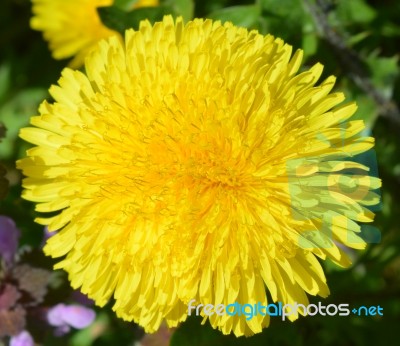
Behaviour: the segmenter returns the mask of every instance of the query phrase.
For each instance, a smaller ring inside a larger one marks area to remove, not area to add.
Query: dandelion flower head
[[[362,136],[363,122],[349,119],[357,109],[354,103],[343,104],[343,93],[331,92],[336,78],[329,77],[317,85],[323,69],[320,63],[299,74],[303,51],[292,52],[292,47],[278,38],[217,21],[196,19],[185,24],[181,20],[167,16],[153,26],[147,21],[142,21],[139,30],[126,30],[124,43],[115,37],[102,41],[86,60],[86,73],[65,69],[57,85],[49,89],[55,102],[44,101],[31,121],[33,127],[21,129],[21,137],[35,145],[18,164],[25,175],[23,197],[37,203],[37,212],[54,214],[35,220],[57,233],[46,242],[45,253],[53,257],[63,257],[56,267],[67,271],[73,288],[79,288],[102,307],[111,298],[115,299],[114,309],[119,317],[139,323],[149,332],[157,330],[163,320],[171,327],[186,319],[188,302],[194,298],[198,304],[267,304],[269,300],[291,303],[308,304],[307,294],[327,297],[329,291],[319,259],[329,259],[343,267],[351,262],[338,244],[360,249],[365,247],[358,222],[372,222],[374,215],[368,208],[380,200],[373,190],[379,187],[379,179],[368,176],[368,168],[352,161],[352,157],[371,148],[374,139]],[[269,316],[219,316],[215,314],[209,317],[211,325],[226,334],[251,335],[269,324]],[[357,170],[359,174],[348,174],[349,170]]]
[[[32,0],[33,5],[32,8],[33,15],[30,24],[33,29],[43,32],[45,40],[49,42],[49,47],[55,59],[62,59],[74,57],[70,63],[70,67],[75,68],[82,66],[85,58],[90,51],[93,50],[99,41],[113,35],[122,36],[117,32],[110,29],[103,25],[97,12],[97,7],[111,6],[115,0]],[[145,7],[158,5],[158,0],[138,0],[133,6],[133,8]]]

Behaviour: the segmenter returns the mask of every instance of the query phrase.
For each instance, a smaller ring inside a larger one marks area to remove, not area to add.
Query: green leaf
[[[373,127],[378,116],[378,107],[372,98],[353,86],[348,79],[343,79],[338,89],[342,90],[346,96],[346,102],[355,101],[357,104],[358,108],[356,112],[351,119],[354,120],[363,120],[365,124],[367,130],[371,130]]]
[[[134,5],[139,1],[137,0],[114,0],[113,6],[125,11],[128,11],[132,9]]]
[[[388,99],[390,99],[392,96],[396,81],[399,75],[398,56],[388,57],[379,57],[377,51],[367,57],[367,63],[370,68],[372,75],[372,81],[377,89],[381,92],[382,95]]]
[[[368,23],[377,17],[377,12],[363,0],[343,0],[338,2],[337,9],[336,13],[339,19],[341,20],[342,24],[347,25],[357,23]]]
[[[10,65],[8,64],[4,64],[0,66],[0,102],[2,102],[5,98],[8,91],[10,87]]]
[[[114,7],[101,7],[97,9],[100,17],[103,24],[112,29],[119,32],[124,36],[125,30],[132,28],[137,30],[141,21],[147,19],[153,23],[157,21],[161,21],[164,15],[173,13],[172,9],[166,6],[150,7],[139,8],[130,12],[126,12],[118,8],[113,6]]]
[[[378,116],[378,108],[375,102],[368,96],[364,94],[359,94],[361,95],[356,95],[355,100],[358,106],[357,113],[353,116],[352,120],[362,119],[365,124],[367,129],[372,129],[375,122]]]
[[[361,32],[351,36],[346,40],[349,46],[353,46],[363,41],[369,37],[370,35],[371,37],[371,32],[369,31],[365,31]]]
[[[300,0],[261,0],[261,6],[264,11],[277,17],[281,17],[283,19],[288,16],[293,17],[303,13],[303,9],[302,4]]]
[[[400,36],[400,26],[396,24],[389,22],[385,22],[381,30],[381,33],[383,36],[392,37]]]
[[[312,23],[312,19],[310,18],[309,14],[304,11],[303,5],[300,0],[261,0],[263,18],[265,19],[266,26],[265,31],[281,38],[293,45],[298,46],[302,45],[303,32],[305,28],[309,29],[310,23]]]
[[[241,6],[234,6],[225,8],[212,12],[206,17],[215,20],[220,20],[223,22],[229,21],[236,25],[249,28],[253,28],[257,26],[259,18],[261,14],[261,10],[260,6],[256,5],[245,5]]]
[[[313,55],[316,54],[318,46],[318,39],[316,31],[314,29],[314,25],[310,22],[305,22],[303,26],[302,48],[304,52],[304,59],[305,61],[308,57]]]
[[[109,316],[105,312],[101,312],[97,317],[93,324],[88,327],[78,331],[70,338],[70,346],[89,346],[93,344],[95,340],[109,328],[110,320]]]
[[[47,91],[45,89],[37,88],[32,89],[24,89],[18,93],[6,103],[0,107],[0,120],[7,128],[7,136],[1,144],[0,159],[10,159],[16,147],[16,142],[18,138],[18,133],[20,128],[28,125],[30,117],[36,114],[38,105],[41,101],[45,99],[47,95]]]
[[[101,7],[97,8],[98,13],[101,20],[103,24],[109,28],[119,32],[123,35],[127,27],[127,13],[123,10],[115,6],[110,7]]]
[[[163,5],[171,9],[172,9],[174,15],[178,16],[182,16],[185,22],[190,20],[193,18],[194,14],[194,1],[192,0],[165,0],[162,2],[162,6]]]

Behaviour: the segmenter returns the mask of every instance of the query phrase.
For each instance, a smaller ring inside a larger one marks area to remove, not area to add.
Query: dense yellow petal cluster
[[[111,6],[115,0],[31,0],[33,5],[32,8],[33,15],[30,24],[33,29],[43,32],[45,40],[49,42],[49,46],[55,59],[62,59],[74,57],[69,66],[75,68],[79,67],[83,64],[84,59],[100,40],[113,35],[120,37],[119,33],[106,27],[101,21],[97,13],[97,7]],[[139,0],[134,4],[134,8],[144,7],[157,6],[159,2],[158,0]]]
[[[273,301],[308,304],[306,293],[326,297],[329,293],[322,267],[317,259],[329,258],[343,267],[351,263],[337,243],[356,248],[365,248],[357,222],[372,222],[374,214],[366,207],[378,203],[379,198],[372,190],[380,187],[379,179],[368,176],[368,168],[352,161],[351,157],[373,147],[373,138],[360,136],[364,122],[348,120],[357,109],[354,103],[337,106],[345,99],[341,93],[331,93],[335,79],[331,76],[317,86],[322,70],[320,63],[299,74],[303,51],[292,52],[292,47],[270,35],[266,36],[230,24],[198,19],[185,24],[168,16],[153,26],[147,21],[142,22],[139,31],[127,30],[124,46],[116,36],[102,42],[86,61],[86,74],[66,68],[57,86],[52,86],[50,92],[55,102],[44,101],[39,109],[40,115],[31,119],[33,127],[21,129],[21,137],[35,145],[18,164],[25,175],[23,197],[37,203],[37,212],[59,212],[53,217],[36,219],[40,223],[59,233],[48,239],[45,254],[55,257],[65,256],[56,267],[67,271],[73,288],[79,288],[101,306],[114,296],[117,316],[140,323],[149,332],[156,331],[164,319],[171,327],[186,319],[188,302],[194,298],[198,304],[267,304],[266,287]],[[214,315],[209,318],[213,327],[238,336],[260,332],[269,322],[268,316],[246,320],[245,316]]]

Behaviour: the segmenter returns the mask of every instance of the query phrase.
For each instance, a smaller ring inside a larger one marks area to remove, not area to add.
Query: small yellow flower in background
[[[338,244],[364,249],[366,243],[359,237],[360,227],[355,221],[372,222],[374,215],[366,206],[377,204],[380,198],[372,191],[380,186],[379,179],[367,176],[367,167],[351,161],[352,156],[370,149],[374,142],[372,138],[360,136],[364,122],[348,120],[357,109],[354,103],[337,106],[345,99],[342,93],[331,93],[336,78],[330,77],[317,86],[323,67],[319,63],[298,75],[303,51],[292,52],[292,47],[270,35],[266,36],[230,24],[197,19],[186,24],[167,16],[154,26],[143,20],[138,31],[126,30],[124,46],[116,36],[101,42],[85,61],[86,74],[66,68],[57,86],[50,87],[53,103],[43,102],[39,109],[40,115],[30,119],[33,127],[22,129],[19,136],[35,145],[17,165],[25,174],[23,198],[37,203],[36,211],[56,215],[35,220],[57,233],[46,242],[45,253],[53,257],[64,257],[56,267],[68,271],[72,287],[80,289],[102,307],[113,296],[117,315],[129,321],[133,320],[150,332],[156,331],[164,319],[171,328],[187,318],[188,304],[193,298],[199,304],[267,304],[266,287],[274,302],[308,304],[307,294],[324,296],[330,294],[322,268],[317,258],[328,258],[343,267],[351,262]],[[269,317],[221,316],[215,314],[208,318],[213,327],[238,336],[258,333],[269,324]]]
[[[150,7],[158,6],[159,4],[159,0],[138,0],[133,6],[133,8]]]
[[[68,64],[73,68],[77,68],[83,65],[84,59],[91,50],[93,50],[99,41],[113,35],[122,36],[117,32],[110,29],[103,25],[97,12],[97,7],[110,6],[113,4],[114,0],[32,0],[32,8],[33,16],[30,23],[32,29],[42,31],[44,36],[45,40],[49,42],[49,47],[55,59],[75,58]],[[154,6],[158,6],[159,0],[138,0],[133,8]]]

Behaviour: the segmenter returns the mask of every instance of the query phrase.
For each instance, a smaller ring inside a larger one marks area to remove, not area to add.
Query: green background
[[[338,77],[336,89],[344,91],[348,100],[356,100],[359,106],[356,117],[364,120],[370,133],[375,137],[379,175],[382,179],[382,208],[377,214],[375,225],[381,232],[381,242],[369,246],[365,251],[350,252],[355,264],[344,271],[328,262],[324,263],[331,294],[323,303],[348,303],[352,306],[377,305],[383,307],[384,316],[311,317],[301,318],[294,322],[282,322],[277,318],[271,318],[271,325],[260,334],[250,338],[223,336],[208,325],[201,326],[201,320],[190,318],[175,331],[171,341],[171,345],[292,345],[397,345],[400,322],[400,235],[399,228],[400,202],[400,116],[397,108],[400,103],[399,53],[400,41],[400,2],[395,0],[380,1],[376,0],[312,0],[210,1],[163,1],[163,8],[141,11],[128,15],[116,8],[101,13],[107,24],[121,30],[127,25],[134,26],[145,16],[156,19],[164,13],[172,11],[188,19],[194,16],[232,21],[236,24],[281,37],[296,48],[302,48],[305,52],[304,69],[319,61],[325,66],[324,77],[333,74]],[[47,91],[50,85],[56,82],[68,61],[54,61],[41,34],[29,29],[30,5],[29,0],[1,0],[0,8],[0,120],[7,128],[6,136],[0,145],[0,159],[6,169],[10,187],[7,198],[0,202],[0,214],[12,217],[22,231],[21,246],[29,246],[35,251],[28,261],[34,265],[51,268],[51,261],[39,253],[44,229],[34,223],[33,205],[21,199],[21,176],[15,167],[15,160],[23,156],[28,146],[17,137],[18,129],[28,124],[30,116],[35,115],[40,101],[49,97]],[[143,336],[142,330],[134,325],[118,320],[110,308],[99,309],[95,327],[72,332],[61,338],[52,337],[52,330],[39,331],[33,326],[31,331],[37,341],[49,345],[130,345]],[[65,274],[58,273],[54,278],[44,305],[50,305],[67,300],[70,292]],[[320,301],[311,296],[310,303]],[[162,340],[152,345],[163,345]]]

